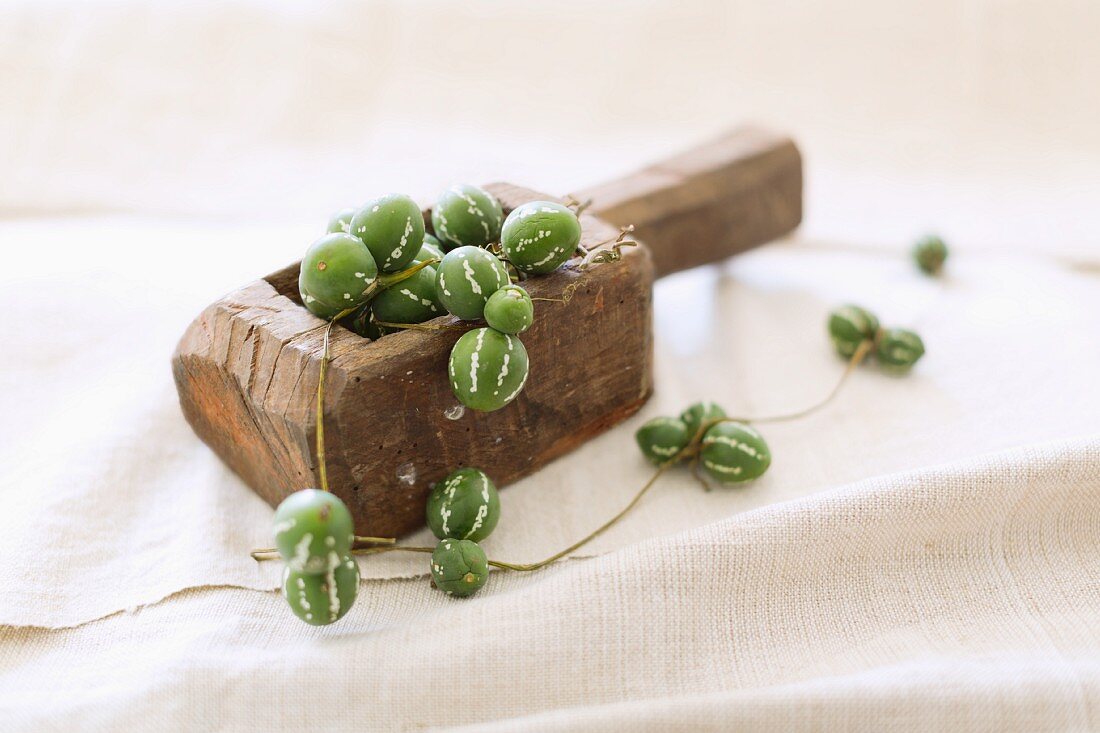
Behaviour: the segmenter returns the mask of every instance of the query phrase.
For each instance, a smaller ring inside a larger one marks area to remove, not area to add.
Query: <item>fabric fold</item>
[[[1100,438],[1028,446],[922,471],[891,475],[768,507],[533,575],[501,574],[476,599],[458,600],[431,591],[422,580],[367,581],[356,608],[338,626],[308,629],[287,613],[279,596],[227,589],[186,592],[166,603],[71,630],[3,629],[0,712],[15,711],[31,727],[48,708],[52,724],[78,723],[94,704],[97,723],[122,726],[142,719],[195,727],[211,713],[188,704],[209,699],[211,664],[219,670],[218,722],[243,729],[290,730],[308,726],[319,709],[329,729],[518,725],[538,729],[744,729],[782,727],[803,731],[887,721],[900,730],[938,729],[1013,730],[1093,729],[1100,718]],[[303,679],[326,680],[309,688],[310,705],[301,705],[299,690]],[[47,695],[60,702],[39,706],[26,704]],[[458,659],[463,683],[453,684]]]

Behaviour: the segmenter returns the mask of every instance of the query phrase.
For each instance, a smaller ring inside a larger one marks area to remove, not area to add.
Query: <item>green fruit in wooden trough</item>
[[[845,358],[851,358],[863,341],[874,339],[879,329],[879,322],[876,316],[866,309],[853,305],[846,305],[832,311],[829,316],[828,327],[830,337],[838,353]]]
[[[329,220],[326,231],[329,233],[349,233],[351,221],[358,209],[352,208],[346,208],[333,213]]]
[[[294,614],[307,623],[316,626],[328,625],[342,618],[352,606],[357,596],[360,579],[359,567],[351,555],[340,556],[330,552],[329,560],[322,574],[305,574],[292,570],[289,566],[285,568],[283,579],[283,593]]]
[[[444,479],[434,485],[428,499],[426,514],[427,524],[437,538],[481,541],[490,535],[500,519],[500,501],[495,485],[483,471],[475,468],[461,468],[451,473]]]
[[[667,462],[681,452],[688,444],[692,437],[683,421],[677,418],[659,417],[648,421],[636,432],[635,439],[641,451],[647,460],[655,464],[661,464]]]
[[[331,555],[342,557],[350,551],[354,540],[353,520],[345,504],[332,493],[313,489],[305,489],[292,494],[282,501],[276,510],[274,518],[275,544],[281,556],[291,570],[298,573],[311,574],[323,573],[329,568]]]
[[[771,461],[770,451],[762,436],[748,425],[734,422],[724,422],[714,425],[706,431],[701,444],[700,460],[707,473],[719,482],[728,484],[749,481],[759,477],[767,470]]]
[[[444,308],[439,301],[436,282],[437,276],[435,268],[429,266],[422,269],[412,276],[384,290],[375,297],[370,306],[375,318],[380,321],[394,323],[419,323],[444,314]]]
[[[455,344],[449,357],[449,375],[454,394],[462,404],[469,408],[487,412],[502,408],[516,397],[522,389],[528,377],[528,358],[526,350],[518,337],[483,327],[466,332]]]
[[[914,332],[902,329],[885,329],[880,333],[876,343],[876,355],[882,365],[897,371],[905,371],[911,368],[925,353],[924,345],[920,337]]]
[[[918,240],[913,249],[913,257],[919,268],[928,275],[936,275],[941,271],[948,254],[948,249],[943,239],[935,235],[928,235]]]
[[[414,262],[418,262],[433,258],[442,260],[445,252],[438,239],[427,233],[424,236],[424,241],[420,250],[414,260]]]
[[[688,432],[689,440],[693,439],[701,426],[705,423],[728,416],[723,408],[712,402],[698,402],[693,404],[681,413],[680,419],[684,424]]]
[[[552,272],[573,256],[581,237],[581,226],[577,216],[572,210],[560,204],[546,201],[534,201],[522,205],[511,212],[504,223],[501,235],[501,247],[506,258],[518,269],[529,274],[546,274]]]
[[[378,274],[378,269],[370,252],[359,239],[348,234],[335,233],[325,235],[310,245],[302,261],[299,279],[300,293],[305,304],[316,314],[322,305],[326,312],[336,309],[340,310],[357,306],[364,301],[363,292],[373,283]]]
[[[476,186],[465,184],[451,186],[443,193],[433,208],[431,218],[436,237],[448,249],[465,246],[483,247],[500,239],[503,212],[500,202],[488,192]]]
[[[486,250],[471,246],[463,246],[448,252],[437,267],[437,289],[440,301],[447,311],[463,320],[478,320],[482,318],[485,305],[489,297],[498,289],[510,283],[503,263],[494,255]]]
[[[504,286],[493,293],[486,302],[484,309],[484,318],[490,327],[503,333],[516,334],[524,332],[532,325],[534,317],[533,303],[527,291],[521,287],[513,284]]]
[[[325,320],[332,320],[345,308],[340,308],[326,305],[309,293],[307,289],[302,286],[302,278],[300,274],[299,279],[299,290],[304,306],[313,314]]]
[[[431,574],[436,586],[450,595],[463,597],[471,595],[481,588],[487,580],[489,572],[486,554],[475,541],[467,540],[442,539],[431,556]]]
[[[351,221],[350,233],[362,240],[373,255],[381,272],[394,272],[404,269],[416,257],[422,246],[425,231],[422,213],[417,205],[410,197],[400,194],[388,194],[372,200],[359,209]]]

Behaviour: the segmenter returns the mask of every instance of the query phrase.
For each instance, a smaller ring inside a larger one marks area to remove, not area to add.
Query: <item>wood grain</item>
[[[802,220],[802,168],[800,152],[790,138],[758,128],[745,127],[630,175],[574,194],[578,200],[593,199],[592,213],[617,226],[634,224],[637,236],[651,248],[658,277],[716,261],[780,237],[796,228]]]
[[[429,485],[461,465],[478,466],[502,486],[534,471],[636,412],[652,391],[652,285],[655,261],[646,246],[626,250],[624,260],[580,272],[576,259],[553,274],[525,282],[533,297],[559,297],[567,286],[579,284],[569,304],[537,302],[535,325],[521,337],[531,358],[529,383],[513,403],[493,413],[466,412],[459,420],[447,419],[444,411],[457,404],[447,379],[447,355],[461,332],[403,331],[372,342],[336,325],[333,331],[325,417],[330,487],[350,506],[360,534],[396,536],[422,526]],[[298,262],[224,297],[204,310],[186,331],[172,360],[182,410],[198,435],[254,490],[273,505],[298,489],[316,485],[314,400],[326,324],[303,309],[297,291]],[[800,190],[793,187],[790,154],[767,148],[756,135],[754,144],[732,142],[675,160],[660,184],[652,170],[604,189],[604,204],[593,207],[615,218],[637,214],[642,229],[655,238],[659,258],[674,250],[698,263],[718,259],[773,231],[793,227],[791,211],[801,211]],[[506,184],[488,186],[509,211],[526,201],[555,197]],[[618,228],[590,214],[583,215],[583,244],[590,246],[617,235]],[[753,223],[752,235],[721,236],[721,228],[733,219]],[[417,477],[411,485],[398,480],[398,471],[411,462]],[[790,142],[768,138],[767,146],[785,148]],[[800,200],[779,205],[779,191]],[[762,195],[748,181],[753,177],[768,191]],[[707,223],[694,223],[690,211]]]

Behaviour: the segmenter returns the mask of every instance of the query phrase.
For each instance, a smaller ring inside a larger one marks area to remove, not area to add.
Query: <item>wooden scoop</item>
[[[524,282],[533,297],[560,298],[568,285],[574,288],[569,303],[537,302],[535,325],[520,337],[529,352],[530,374],[526,387],[510,405],[489,414],[460,409],[447,379],[448,354],[461,331],[402,331],[372,342],[336,325],[333,329],[325,404],[325,432],[330,488],[352,509],[358,534],[396,536],[423,526],[429,486],[460,466],[480,467],[500,486],[529,474],[636,412],[652,392],[652,282],[654,277],[717,261],[790,232],[801,222],[802,157],[787,137],[756,129],[739,129],[717,140],[626,177],[573,195],[595,203],[581,218],[586,248],[616,236],[621,226],[633,224],[640,247],[623,249],[623,260],[579,271],[577,258],[551,275]],[[173,357],[173,370],[183,412],[197,434],[258,494],[274,506],[295,490],[317,486],[314,403],[326,324],[302,307],[297,287],[298,262],[229,294],[205,309],[185,332]],[[489,185],[507,212],[530,200],[556,198],[512,185]]]

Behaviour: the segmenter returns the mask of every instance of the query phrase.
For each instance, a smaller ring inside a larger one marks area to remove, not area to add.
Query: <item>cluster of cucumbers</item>
[[[883,328],[875,314],[863,307],[849,304],[839,307],[830,313],[828,321],[829,334],[838,355],[850,360],[862,346],[875,356],[885,370],[896,373],[907,373],[925,353],[925,346],[919,335],[910,330],[898,328]]]
[[[639,428],[634,437],[644,457],[656,465],[668,465],[685,460],[694,460],[714,481],[729,485],[751,481],[763,475],[771,465],[771,453],[763,437],[750,425],[741,421],[729,419],[725,410],[714,402],[698,402],[688,407],[677,417],[659,417],[651,419]]]
[[[529,369],[527,352],[519,337],[534,321],[533,301],[517,280],[553,272],[576,254],[581,237],[581,222],[573,209],[552,201],[531,201],[516,208],[505,218],[501,203],[489,192],[472,184],[450,186],[432,207],[430,234],[421,210],[410,197],[400,194],[381,195],[358,208],[337,212],[329,222],[328,233],[310,245],[303,259],[299,277],[299,290],[304,307],[325,320],[340,319],[361,336],[374,340],[400,328],[412,326],[449,314],[467,322],[485,322],[465,333],[452,348],[449,361],[450,383],[457,399],[468,408],[483,411],[499,410],[513,400],[525,386]]]
[[[276,547],[285,564],[283,578],[283,594],[293,613],[308,624],[320,626],[334,623],[346,614],[356,599],[360,580],[359,566],[351,553],[355,540],[352,517],[344,502],[332,493],[315,489],[304,489],[291,494],[276,509],[274,523]]]
[[[355,537],[351,512],[342,500],[330,492],[314,489],[305,489],[291,494],[276,509],[274,523],[275,546],[285,565],[282,585],[284,597],[295,615],[310,625],[321,626],[336,622],[346,614],[356,600],[360,579],[359,567],[351,552],[358,542],[379,539]],[[433,585],[450,595],[462,597],[471,595],[484,586],[488,578],[489,560],[478,543],[488,537],[498,523],[501,509],[496,486],[482,470],[461,467],[433,486],[426,508],[426,523],[439,540],[431,556],[430,569]]]
[[[763,436],[745,421],[728,418],[725,409],[712,402],[698,402],[688,407],[677,417],[659,417],[649,420],[636,431],[635,438],[644,458],[659,466],[667,466],[684,461],[690,461],[704,470],[709,477],[722,484],[738,484],[759,478],[770,467],[771,455]],[[854,305],[845,305],[833,310],[829,315],[827,326],[830,338],[838,354],[845,359],[857,361],[872,353],[885,370],[899,373],[908,372],[925,353],[923,341],[914,331],[896,328],[882,328],[877,317],[867,309]]]
[[[489,561],[480,544],[496,527],[500,516],[500,504],[495,483],[482,471],[475,468],[460,468],[433,486],[427,503],[426,514],[427,524],[439,541],[431,556],[430,568],[432,580],[435,586],[449,595],[461,597],[472,595],[485,585],[489,574]]]
[[[326,235],[311,244],[303,260],[298,283],[303,304],[314,314],[329,321],[340,319],[359,335],[371,339],[448,314],[476,325],[456,340],[449,357],[449,378],[456,398],[468,408],[489,412],[509,404],[526,385],[528,356],[519,336],[534,324],[533,300],[517,280],[551,273],[578,253],[582,230],[576,211],[553,201],[532,201],[515,208],[505,219],[501,203],[486,190],[468,184],[449,187],[432,208],[430,234],[418,205],[406,195],[390,194],[333,215]],[[489,560],[479,544],[496,528],[501,512],[496,486],[482,470],[462,467],[432,486],[426,509],[426,523],[439,541],[433,549],[393,546],[393,540],[356,537],[347,505],[327,490],[306,489],[290,495],[276,508],[274,529],[277,551],[286,563],[282,591],[294,614],[311,625],[328,625],[343,617],[355,601],[361,576],[352,551],[375,552],[404,549],[431,553],[430,572],[434,586],[452,596],[471,596],[487,583],[490,565],[518,570],[538,569],[561,555],[525,567]],[[763,437],[746,421],[729,418],[725,410],[711,401],[690,405],[677,417],[657,417],[644,424],[634,435],[644,458],[660,467],[654,479],[667,467],[687,460],[720,484],[741,484],[761,477],[771,465],[772,455]],[[829,313],[828,332],[837,352],[853,366],[870,353],[889,370],[908,371],[925,354],[922,340],[910,330],[881,328],[878,318],[865,308],[848,304]],[[928,236],[915,247],[914,258],[924,272],[938,275],[948,254],[941,238]]]

